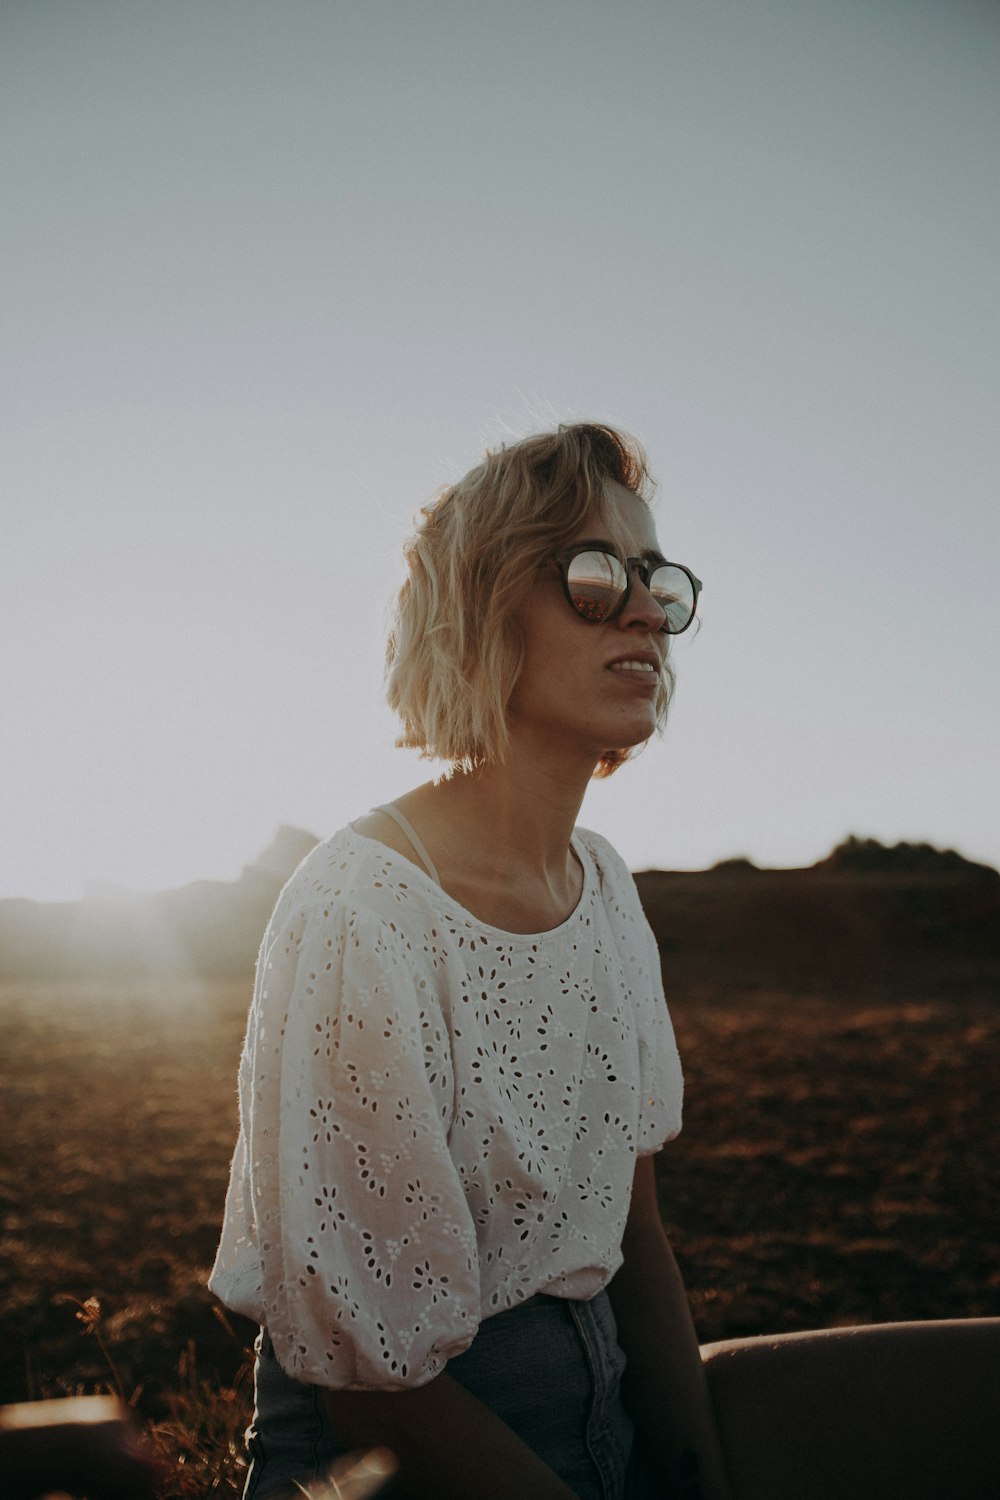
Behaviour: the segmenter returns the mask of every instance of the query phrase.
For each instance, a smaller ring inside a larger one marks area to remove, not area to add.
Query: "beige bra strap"
[[[386,814],[396,822],[408,839],[426,871],[435,882],[440,885],[440,880],[436,868],[419,836],[406,816],[396,807],[392,804],[379,805],[375,810]]]

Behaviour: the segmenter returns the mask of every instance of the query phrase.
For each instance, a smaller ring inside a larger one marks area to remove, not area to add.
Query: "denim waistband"
[[[540,1292],[507,1309],[491,1315],[491,1319],[483,1322],[492,1321],[492,1317],[502,1317],[520,1310],[546,1303],[560,1303],[568,1300]],[[272,1341],[269,1333],[266,1327],[262,1327],[255,1346],[257,1353],[266,1358],[276,1358]]]
[[[625,1364],[608,1296],[603,1292],[588,1302],[575,1302],[541,1293],[484,1321],[468,1350],[448,1361],[447,1372],[509,1425],[564,1481],[582,1500],[624,1500],[634,1430],[620,1398],[620,1379]],[[321,1391],[287,1377],[276,1361],[266,1329],[261,1331],[255,1375],[255,1414],[247,1439],[252,1460],[244,1500],[257,1500],[318,1479],[345,1450],[328,1423]],[[387,1500],[402,1492],[391,1484],[382,1492]]]

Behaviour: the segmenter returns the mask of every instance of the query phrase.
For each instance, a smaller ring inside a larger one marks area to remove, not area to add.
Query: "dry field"
[[[676,995],[672,1006],[689,1083],[686,1131],[661,1160],[662,1203],[688,1283],[701,1339],[861,1322],[1000,1314],[1000,1225],[995,1164],[1000,1157],[1000,1007],[986,995],[873,1001],[771,993]],[[247,1419],[248,1394],[242,1366],[250,1328],[221,1324],[203,1287],[216,1241],[235,1126],[235,1075],[247,1000],[246,985],[137,987],[66,984],[0,987],[2,1129],[0,1133],[0,1347],[4,1349],[0,1402],[103,1387],[117,1381],[154,1429],[174,1471],[165,1495],[236,1494],[237,1461],[228,1447]],[[101,1310],[78,1316],[90,1298]]]

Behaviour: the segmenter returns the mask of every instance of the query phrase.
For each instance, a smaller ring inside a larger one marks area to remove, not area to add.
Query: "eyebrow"
[[[579,549],[591,548],[609,553],[618,556],[627,556],[604,538],[584,538],[572,543],[569,550],[575,551]],[[658,549],[649,549],[639,555],[643,561],[651,563],[666,564],[668,560]]]

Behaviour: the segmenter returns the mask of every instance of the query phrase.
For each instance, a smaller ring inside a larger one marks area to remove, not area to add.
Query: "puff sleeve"
[[[253,1011],[241,1069],[241,1121],[245,1152],[244,1183],[260,1269],[259,1305],[281,1367],[296,1379],[330,1388],[393,1389],[424,1385],[472,1341],[480,1319],[476,1233],[447,1144],[455,1093],[448,1030],[439,1001],[396,925],[376,912],[340,904],[321,906],[278,922],[261,951]]]
[[[626,988],[630,996],[637,1043],[638,1083],[638,1123],[636,1147],[638,1156],[651,1154],[679,1133],[682,1125],[683,1075],[673,1027],[664,993],[658,945],[642,906],[634,878],[618,852],[601,836],[590,832],[586,835],[600,868],[602,887]]]
[[[658,946],[643,913],[641,918],[644,935],[643,969],[645,977],[635,991],[639,1043],[640,1103],[637,1155],[650,1155],[679,1134],[682,1125],[683,1075],[672,1023],[664,994]],[[639,904],[638,892],[634,899]]]

